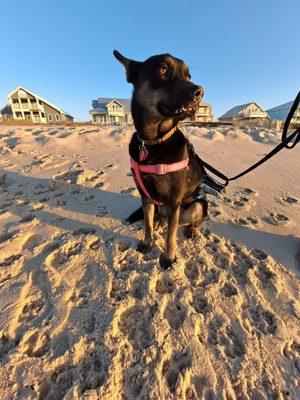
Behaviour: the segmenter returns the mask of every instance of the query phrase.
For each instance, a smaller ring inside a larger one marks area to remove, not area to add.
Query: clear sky
[[[154,0],[150,1],[136,0],[47,0],[0,0],[0,31],[1,35],[0,66],[0,107],[6,103],[6,95],[18,86],[23,86],[56,104],[80,120],[87,120],[92,99],[99,97],[130,97],[132,88],[125,80],[124,68],[111,56],[114,48],[129,57],[142,61],[152,55],[167,52],[184,60],[189,66],[193,81],[206,89],[204,100],[212,104],[214,113],[217,117],[233,106],[255,100],[266,109],[291,100],[295,97],[300,88],[300,36],[299,32],[300,0]]]

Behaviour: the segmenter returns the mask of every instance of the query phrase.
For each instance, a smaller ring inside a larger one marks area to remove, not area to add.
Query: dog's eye
[[[166,66],[161,66],[158,70],[159,75],[163,76],[164,75],[168,72],[166,71],[168,71]]]

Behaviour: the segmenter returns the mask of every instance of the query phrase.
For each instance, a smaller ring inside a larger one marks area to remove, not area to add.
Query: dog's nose
[[[197,86],[194,92],[194,97],[202,97],[204,94],[204,89],[201,87]]]

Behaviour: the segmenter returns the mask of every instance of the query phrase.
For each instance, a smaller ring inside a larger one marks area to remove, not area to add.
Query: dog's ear
[[[132,60],[125,57],[116,50],[115,51],[114,49],[113,54],[119,62],[123,64],[126,70],[126,77],[128,82],[131,83],[135,83],[139,71],[140,65],[143,63],[136,61]]]

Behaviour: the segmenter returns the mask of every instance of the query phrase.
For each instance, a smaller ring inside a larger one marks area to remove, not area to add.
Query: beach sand
[[[1,399],[74,399],[129,400],[138,399],[229,400],[299,399],[300,353],[299,331],[300,211],[299,163],[300,146],[290,151],[284,150],[258,169],[230,184],[223,202],[211,196],[209,218],[202,226],[198,237],[192,241],[185,239],[180,229],[178,236],[178,260],[171,271],[162,271],[159,265],[159,256],[164,246],[166,225],[156,230],[156,245],[150,254],[142,255],[136,251],[137,242],[143,237],[143,223],[125,224],[124,219],[141,204],[130,172],[127,149],[133,128],[86,126],[0,126],[0,224],[0,387]],[[229,176],[235,175],[259,159],[280,141],[279,133],[261,128],[234,127],[202,128],[186,127],[184,131],[202,158]]]

